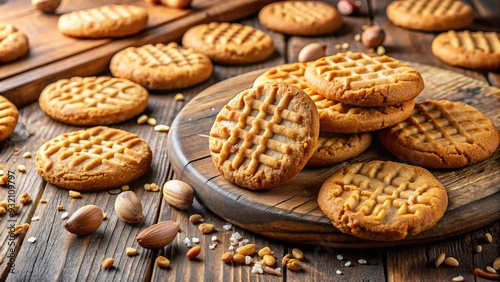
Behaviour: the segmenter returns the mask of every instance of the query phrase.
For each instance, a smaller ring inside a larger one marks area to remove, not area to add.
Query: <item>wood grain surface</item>
[[[381,247],[422,243],[443,239],[478,228],[500,219],[500,198],[498,164],[500,160],[500,148],[485,161],[458,170],[431,170],[434,175],[446,187],[449,197],[448,210],[436,226],[415,236],[408,237],[402,241],[384,242],[365,241],[342,233],[333,227],[328,218],[323,215],[316,202],[317,193],[324,180],[339,168],[349,164],[377,159],[398,161],[382,149],[379,143],[375,140],[369,149],[359,156],[334,166],[318,169],[305,169],[292,179],[277,188],[266,191],[253,191],[241,188],[231,183],[222,177],[214,166],[208,150],[208,134],[217,114],[224,105],[241,90],[251,87],[255,78],[264,71],[259,70],[218,83],[199,94],[181,111],[172,125],[168,146],[170,160],[177,175],[195,188],[197,196],[204,206],[228,221],[250,231],[269,237],[297,243],[314,245],[320,242],[332,247],[355,248]],[[499,124],[500,91],[482,82],[460,74],[425,65],[409,63],[421,72],[426,85],[424,91],[417,97],[417,101],[428,99],[462,101],[477,108],[489,117],[495,124]]]

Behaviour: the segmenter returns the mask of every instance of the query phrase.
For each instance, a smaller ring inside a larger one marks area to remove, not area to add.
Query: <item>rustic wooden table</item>
[[[430,243],[373,249],[365,248],[334,249],[321,241],[311,245],[298,245],[257,235],[236,226],[226,233],[222,227],[228,223],[214,214],[197,201],[188,210],[179,210],[171,207],[164,201],[161,192],[146,192],[142,187],[146,182],[162,185],[168,180],[177,178],[170,163],[166,148],[167,134],[155,132],[151,126],[136,124],[134,119],[114,126],[138,134],[150,144],[154,157],[150,170],[142,177],[129,185],[139,195],[144,209],[144,220],[136,225],[124,224],[114,213],[115,190],[95,193],[84,193],[81,199],[69,198],[68,191],[46,183],[37,175],[33,159],[23,158],[23,153],[31,152],[33,156],[44,141],[78,128],[54,121],[45,115],[33,99],[37,93],[27,93],[25,101],[15,89],[32,90],[64,76],[64,64],[58,64],[56,73],[48,75],[42,69],[30,73],[41,77],[24,89],[18,80],[0,80],[0,89],[7,86],[7,81],[17,85],[0,93],[17,101],[20,112],[19,123],[13,136],[0,144],[0,164],[14,175],[14,189],[0,188],[0,200],[6,199],[11,189],[17,197],[27,191],[34,202],[23,207],[18,215],[12,218],[5,216],[0,219],[0,280],[17,281],[217,281],[274,281],[279,280],[298,281],[448,281],[461,274],[466,281],[487,281],[472,273],[475,267],[484,269],[500,256],[500,215],[496,214],[492,223],[470,232]],[[334,45],[348,42],[350,51],[366,51],[365,47],[354,39],[354,35],[360,33],[362,25],[378,24],[386,30],[387,37],[384,45],[388,55],[400,59],[450,70],[493,85],[498,74],[474,71],[446,65],[432,55],[430,45],[436,34],[403,30],[389,23],[384,11],[390,1],[363,0],[361,13],[347,17],[341,30],[329,36],[319,37],[304,37],[288,36],[267,30],[259,24],[255,13],[265,1],[245,1],[245,9],[236,9],[232,17],[230,9],[226,9],[213,19],[205,15],[204,19],[238,21],[267,31],[272,36],[277,49],[272,57],[259,64],[240,66],[228,66],[216,65],[213,76],[202,84],[181,90],[186,100],[180,102],[173,99],[177,91],[152,91],[146,114],[155,118],[160,123],[169,125],[186,104],[207,87],[240,74],[289,62],[296,62],[299,50],[311,41],[327,44],[327,55],[345,50],[336,50]],[[252,266],[224,264],[220,258],[230,245],[229,237],[235,231],[259,247],[269,246],[279,260],[297,246],[306,254],[302,271],[283,271],[282,277],[266,274],[252,274]],[[102,208],[109,216],[97,231],[87,236],[76,236],[63,229],[62,211],[55,209],[60,204],[70,214],[85,204],[94,204]],[[181,232],[171,244],[161,250],[147,250],[137,246],[135,238],[140,231],[156,222],[171,219],[179,223]],[[187,218],[194,213],[202,214],[206,222],[214,224],[218,230],[210,235],[202,235]],[[191,261],[185,258],[187,248],[183,240],[187,238],[199,237],[202,250],[198,259]],[[434,267],[434,259],[441,251],[461,262],[458,267]],[[476,20],[472,29],[500,31],[499,19],[490,17],[488,21]],[[98,59],[99,63],[91,67],[85,65],[79,72],[86,75],[99,74],[109,57],[108,53]],[[27,223],[31,224],[27,232],[13,239],[6,232],[11,224]],[[479,17],[487,18],[493,8],[485,9],[479,1],[470,1]],[[161,269],[154,264],[158,255],[169,257],[172,265],[167,269]],[[174,40],[180,38],[178,34],[171,38],[153,31],[142,42],[160,39]],[[114,269],[104,270],[100,263],[109,256],[115,259]],[[125,247],[138,247],[138,255],[130,258],[125,255]],[[209,247],[213,235],[217,236],[219,243],[212,251]],[[500,169],[497,162],[496,168],[491,171],[491,177],[498,180]],[[483,237],[485,233],[493,234],[493,243],[487,243]],[[194,7],[205,5],[216,1],[195,1]],[[21,163],[27,167],[25,174],[16,170]],[[68,62],[71,75],[78,68]],[[499,187],[491,197],[500,198]],[[471,100],[482,93],[469,93]],[[477,245],[482,245],[482,252],[474,252]],[[145,6],[143,1],[126,1]],[[495,94],[498,99],[497,108],[500,103],[500,90]],[[37,238],[33,244],[26,240],[31,237]],[[28,9],[22,13],[37,13]],[[46,199],[48,203],[39,203],[40,199]],[[366,260],[366,264],[359,264],[360,259]]]

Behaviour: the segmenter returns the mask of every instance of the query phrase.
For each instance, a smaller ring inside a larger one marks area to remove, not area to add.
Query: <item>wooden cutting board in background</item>
[[[446,188],[449,196],[449,207],[442,219],[432,228],[419,234],[400,241],[388,242],[377,242],[362,240],[352,236],[346,235],[335,229],[328,218],[322,214],[316,203],[317,193],[324,180],[340,167],[347,164],[367,161],[375,159],[398,161],[385,151],[375,139],[370,148],[359,156],[346,162],[334,166],[318,169],[305,169],[294,178],[277,188],[267,191],[252,191],[238,187],[222,177],[213,164],[208,148],[208,134],[218,112],[238,92],[252,86],[254,79],[265,71],[261,70],[235,77],[219,83],[203,91],[187,104],[179,114],[171,127],[168,143],[168,154],[177,178],[189,183],[195,190],[197,199],[206,207],[224,219],[244,229],[272,238],[303,244],[349,248],[361,248],[395,246],[429,242],[439,240],[470,231],[500,220],[500,148],[486,160],[461,169],[449,170],[430,170]],[[444,99],[464,102],[478,109],[488,116],[496,125],[500,124],[500,90],[475,79],[453,72],[425,65],[409,63],[420,71],[425,81],[425,90],[418,96],[417,101],[428,99]]]
[[[143,0],[127,1],[71,0],[63,0],[55,15],[45,14],[33,8],[30,0],[0,2],[0,21],[12,24],[27,34],[30,44],[30,51],[28,55],[17,61],[6,64],[0,64],[0,93],[18,106],[24,105],[37,100],[41,91],[46,85],[59,79],[75,76],[84,76],[95,75],[108,69],[110,59],[117,52],[129,46],[139,46],[152,43],[179,41],[186,30],[197,24],[215,21],[233,21],[257,12],[265,5],[274,1],[268,0],[194,0],[190,9],[179,9],[169,8],[162,5],[152,5]],[[59,15],[73,11],[100,6],[113,3],[128,4],[141,6],[147,9],[149,16],[147,28],[139,34],[121,39],[78,39],[65,36],[60,33],[57,28],[57,23]]]

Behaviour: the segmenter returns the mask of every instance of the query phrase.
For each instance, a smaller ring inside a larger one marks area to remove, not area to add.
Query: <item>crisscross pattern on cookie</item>
[[[350,166],[352,167],[345,174],[342,180],[337,180],[338,184],[333,192],[336,197],[344,198],[344,209],[360,214],[364,216],[368,216],[377,221],[385,222],[396,216],[409,215],[414,215],[420,208],[430,206],[433,198],[438,196],[431,190],[432,186],[428,184],[428,179],[418,174],[409,166],[403,165],[397,166],[377,161]]]
[[[219,157],[219,165],[223,164],[226,160],[230,160],[232,168],[236,170],[244,164],[248,166],[246,171],[251,174],[255,173],[261,164],[274,169],[280,168],[285,158],[294,150],[293,146],[303,146],[296,142],[298,136],[303,135],[300,131],[306,130],[301,124],[303,116],[299,113],[289,109],[290,104],[293,97],[289,95],[278,96],[277,89],[273,89],[268,95],[260,95],[255,93],[253,89],[249,89],[241,94],[217,116],[216,127],[212,129],[211,137],[221,139],[222,144]]]
[[[447,40],[452,47],[457,48],[463,48],[470,51],[481,51],[487,53],[500,53],[500,34],[495,32],[484,32],[480,31],[474,32],[468,31],[457,32],[452,30],[447,33]]]
[[[399,11],[408,13],[422,15],[452,15],[457,14],[462,12],[466,9],[468,9],[468,6],[458,0],[406,0],[398,2],[401,4],[397,7]]]
[[[354,107],[325,98],[310,88],[304,76],[305,71],[308,65],[307,63],[297,63],[291,64],[281,65],[273,68],[257,78],[254,85],[264,84],[265,82],[274,81],[287,83],[295,86],[307,93],[314,102],[321,116],[323,111],[333,111],[341,113],[348,113],[351,109],[355,111],[359,107]]]
[[[0,140],[3,140],[8,137],[13,130],[17,122],[18,114],[17,108],[3,96],[0,96]]]
[[[450,146],[454,146],[458,152],[463,153],[462,147],[458,144],[463,143],[474,144],[474,135],[487,131],[489,131],[490,122],[488,118],[480,113],[475,109],[462,103],[464,107],[459,107],[453,104],[461,102],[435,101],[430,100],[416,105],[410,117],[405,121],[395,126],[394,130],[400,131],[402,138],[409,138],[414,140],[417,145],[434,148]]]
[[[250,46],[256,45],[260,44],[263,40],[268,40],[269,36],[260,30],[254,28],[250,26],[247,26],[235,23],[220,23],[212,22],[207,25],[201,36],[201,40],[211,45],[231,46],[236,47],[243,45]]]
[[[415,70],[397,60],[387,56],[375,56],[363,53],[346,53],[333,56],[326,57],[315,62],[314,73],[327,81],[335,81],[351,89],[358,90],[371,88],[378,85],[392,84],[397,82],[407,80],[413,80],[418,74]]]
[[[271,16],[278,19],[282,19],[287,22],[294,22],[306,24],[310,24],[315,22],[322,21],[327,18],[332,17],[333,12],[331,8],[325,4],[319,2],[295,1],[290,1],[288,2],[280,2],[279,4],[273,5],[270,11]]]
[[[129,5],[106,5],[100,7],[76,11],[66,14],[68,22],[72,21],[81,23],[82,25],[86,25],[91,23],[107,21],[108,20],[114,21],[119,20],[127,20],[139,16],[143,17],[144,13],[142,8]]]
[[[188,49],[182,48],[175,43],[171,43],[167,45],[161,44],[152,45],[150,44],[135,48],[129,48],[122,58],[124,58],[132,63],[154,68],[156,67],[181,68],[203,67],[210,63],[208,59],[201,54]]]
[[[114,109],[123,105],[134,106],[137,104],[136,100],[143,100],[148,96],[146,90],[136,84],[124,79],[107,77],[76,77],[69,79],[61,80],[49,86],[44,92],[50,96],[48,102],[51,107],[55,107],[63,111],[71,109],[80,109],[83,111],[89,111],[95,108],[104,109]]]
[[[45,143],[40,150],[41,157],[44,162],[43,171],[47,172],[51,170],[56,162],[65,162],[65,166],[72,171],[88,172],[97,169],[101,165],[105,165],[112,168],[114,167],[135,166],[139,164],[140,160],[144,158],[142,150],[145,142],[136,135],[124,131],[102,127],[95,127],[85,130],[83,130],[61,135]]]

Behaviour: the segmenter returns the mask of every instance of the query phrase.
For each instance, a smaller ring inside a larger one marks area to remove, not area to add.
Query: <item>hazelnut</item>
[[[136,194],[132,191],[127,191],[118,195],[115,201],[114,207],[117,215],[120,219],[128,223],[137,223],[141,221],[143,216],[142,215],[142,206],[140,201]]]
[[[55,11],[59,6],[61,2],[61,0],[32,0],[31,3],[35,8],[45,13],[54,13]]]
[[[339,0],[337,4],[337,10],[338,10],[340,14],[348,16],[356,13],[359,11],[361,4],[361,2],[359,1],[347,0]]]
[[[383,44],[385,37],[385,33],[383,29],[378,26],[373,26],[366,28],[363,32],[361,38],[362,43],[368,48],[375,48]]]
[[[187,209],[192,205],[194,197],[194,192],[191,186],[183,181],[177,180],[170,180],[165,183],[163,187],[163,194],[164,198],[170,205],[179,209]]]
[[[316,60],[320,58],[325,56],[325,53],[326,45],[318,43],[310,43],[302,48],[298,55],[298,61],[302,63]]]

